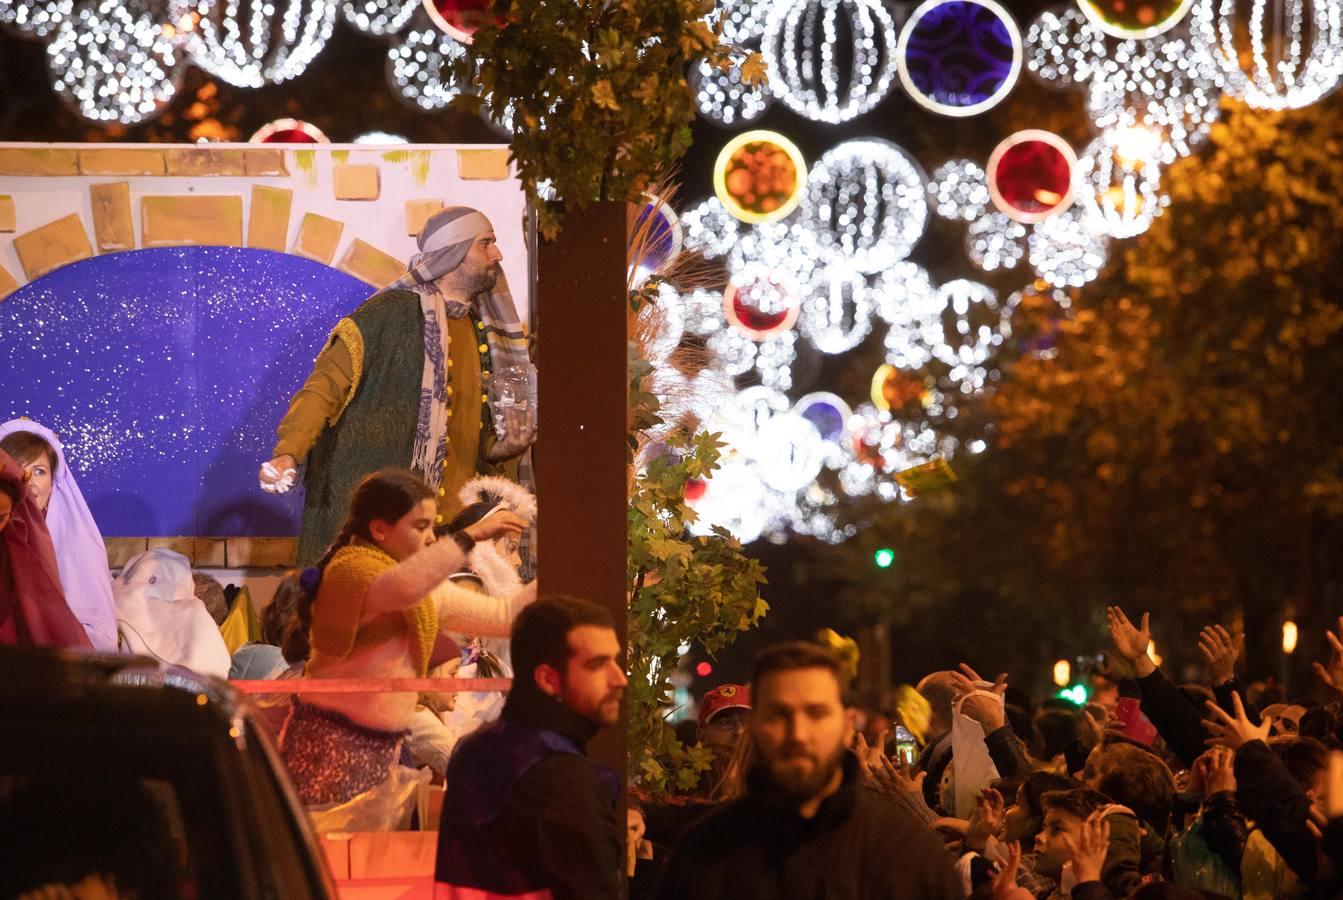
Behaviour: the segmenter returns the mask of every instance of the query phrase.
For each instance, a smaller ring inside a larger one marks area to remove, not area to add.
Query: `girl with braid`
[[[535,598],[535,586],[526,587],[502,602],[443,587],[449,576],[461,569],[475,543],[521,532],[523,521],[514,515],[492,516],[445,539],[434,541],[435,492],[408,470],[384,469],[366,476],[354,490],[345,524],[317,565],[303,572],[298,614],[285,637],[284,655],[290,660],[306,660],[305,678],[424,678],[439,629],[506,637],[517,613]],[[416,693],[316,694],[296,695],[280,735],[282,752],[303,802],[311,807],[342,803],[384,782],[399,759],[417,702]]]

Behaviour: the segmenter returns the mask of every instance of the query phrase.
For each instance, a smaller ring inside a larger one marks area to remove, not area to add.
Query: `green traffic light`
[[[1069,688],[1065,688],[1056,694],[1058,698],[1067,700],[1073,703],[1079,707],[1085,705],[1088,699],[1088,693],[1087,689],[1084,685],[1078,684]]]
[[[895,552],[889,548],[881,548],[874,553],[874,562],[877,567],[883,569],[889,568],[895,562]]]

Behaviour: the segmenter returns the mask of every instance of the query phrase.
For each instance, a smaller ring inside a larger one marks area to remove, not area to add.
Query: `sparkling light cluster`
[[[54,32],[61,22],[69,17],[74,7],[74,0],[0,0],[0,26],[23,37],[46,38]]]
[[[769,67],[771,91],[792,110],[812,120],[833,124],[847,121],[874,108],[890,91],[896,74],[895,23],[882,0],[781,0],[769,7],[762,40],[762,52]],[[839,48],[841,19],[852,44]],[[850,64],[841,69],[841,60]]]
[[[148,11],[117,0],[84,1],[62,20],[46,49],[56,94],[85,118],[97,122],[119,122],[132,124],[144,121],[160,113],[180,88],[183,64],[171,40],[164,35]]]
[[[337,10],[335,0],[170,0],[168,21],[176,23],[185,36],[185,46],[193,62],[207,72],[233,85],[254,88],[284,82],[300,75],[325,46],[333,31]]]
[[[772,101],[772,97],[767,86],[751,86],[742,81],[740,67],[735,65],[725,71],[720,70],[702,58],[691,68],[690,83],[694,92],[696,108],[700,115],[719,126],[730,127],[750,123],[765,113]]]
[[[1087,146],[1079,157],[1075,173],[1074,193],[1084,210],[1088,223],[1113,238],[1133,237],[1147,230],[1156,216],[1160,215],[1168,200],[1160,191],[1160,165],[1156,159],[1130,159],[1106,137],[1102,135]]]
[[[1269,109],[1299,108],[1317,101],[1336,88],[1343,73],[1343,3],[1334,0],[1196,0],[1192,15],[1194,44],[1199,54],[1209,56],[1219,70],[1224,90],[1253,107]],[[1249,5],[1249,14],[1242,20],[1239,12]],[[1242,36],[1248,37],[1248,43],[1242,43]]]
[[[966,240],[966,250],[968,258],[983,271],[989,272],[1001,269],[1013,269],[1026,255],[1027,227],[1000,212],[992,212],[980,217],[968,226]]]
[[[991,202],[987,175],[982,167],[969,160],[957,159],[945,162],[933,172],[928,185],[929,196],[935,212],[944,218],[969,222],[982,216]]]
[[[1107,261],[1107,238],[1092,230],[1086,218],[1077,211],[1069,211],[1036,224],[1029,238],[1029,259],[1037,274],[1046,281],[1057,287],[1080,287],[1096,278]]]
[[[423,111],[437,111],[446,108],[454,98],[469,88],[457,80],[454,65],[455,61],[467,57],[468,51],[464,45],[433,27],[418,27],[406,32],[388,51],[386,69],[389,84],[403,101]]]
[[[815,162],[809,175],[799,221],[815,235],[820,249],[833,263],[849,265],[864,273],[876,273],[907,257],[925,229],[929,213],[924,175],[907,152],[888,142],[873,140],[852,140],[834,147]]]
[[[399,32],[409,24],[413,15],[422,6],[418,0],[342,0],[340,9],[343,20],[360,32],[377,37],[387,37]]]
[[[1106,51],[1105,39],[1094,27],[1086,16],[1074,4],[1064,8],[1044,12],[1033,21],[1028,30],[1025,41],[1026,66],[1029,72],[1040,80],[1058,87],[1070,87],[1088,80],[1096,66],[1104,60]]]

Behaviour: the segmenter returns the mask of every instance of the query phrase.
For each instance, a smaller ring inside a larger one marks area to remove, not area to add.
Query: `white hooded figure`
[[[126,651],[154,657],[166,663],[182,666],[202,675],[226,678],[230,665],[230,655],[218,627],[201,600],[195,596],[191,567],[185,556],[166,549],[154,549],[132,557],[112,584],[119,630]]]

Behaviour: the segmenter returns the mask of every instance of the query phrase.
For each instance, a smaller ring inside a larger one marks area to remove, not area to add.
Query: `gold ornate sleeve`
[[[343,318],[333,331],[325,347],[316,360],[309,378],[292,399],[289,408],[277,429],[277,442],[272,456],[290,455],[300,462],[304,460],[324,427],[337,422],[353,395],[363,370],[363,347],[362,336],[352,321]]]

